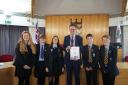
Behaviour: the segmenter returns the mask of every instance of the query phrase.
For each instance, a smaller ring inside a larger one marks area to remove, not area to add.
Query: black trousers
[[[30,77],[24,77],[26,78],[21,77],[17,77],[19,78],[18,85],[30,85]]]
[[[114,85],[115,83],[115,76],[111,76],[111,75],[107,73],[107,74],[102,73],[103,85]]]
[[[98,85],[97,82],[97,70],[93,70],[91,71],[86,71],[86,75],[87,85]]]
[[[35,67],[35,75],[37,78],[37,84],[40,85],[45,85],[45,62],[43,61],[38,61],[38,62]]]
[[[54,76],[56,77],[50,77],[49,81],[49,85],[59,85],[59,76]]]
[[[75,85],[80,85],[80,65],[79,61],[68,61],[70,62],[66,63],[66,67],[67,75],[66,85],[72,85],[72,76],[74,72],[75,81]]]
[[[45,85],[45,77],[46,76],[37,78],[37,81],[38,85]]]

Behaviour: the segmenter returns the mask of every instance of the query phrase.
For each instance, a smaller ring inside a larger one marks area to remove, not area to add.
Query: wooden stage
[[[12,64],[12,62],[7,62],[5,63],[3,64],[5,65],[0,65],[0,85],[18,85],[18,79],[14,76],[15,68]],[[128,77],[128,63],[126,63],[118,62],[117,66],[118,66],[120,72],[119,76],[117,76],[116,80],[116,84],[114,85],[127,85]],[[80,77],[81,79],[80,78],[81,85],[86,85],[86,81],[85,77],[86,73],[85,74],[84,69],[81,69]],[[66,85],[66,72],[64,72],[64,74],[60,76],[60,85]],[[34,76],[33,73],[30,80],[31,85],[38,85],[36,84],[37,80]],[[102,85],[102,79],[100,71],[98,73],[98,77],[99,85]],[[46,77],[46,85],[48,85],[48,82]]]

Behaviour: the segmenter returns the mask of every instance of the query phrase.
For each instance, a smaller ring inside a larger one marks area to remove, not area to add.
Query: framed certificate
[[[80,48],[76,46],[75,47],[71,47],[70,52],[70,60],[79,60],[80,58]]]

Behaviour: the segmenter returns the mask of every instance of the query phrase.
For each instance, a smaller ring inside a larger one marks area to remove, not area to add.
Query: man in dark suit
[[[67,85],[72,85],[72,74],[74,71],[75,81],[75,85],[80,85],[80,72],[81,58],[79,57],[81,56],[78,56],[80,59],[78,59],[74,60],[70,58],[71,56],[70,55],[70,51],[71,47],[76,47],[76,46],[80,48],[81,49],[83,42],[83,40],[81,36],[77,35],[76,34],[76,30],[77,26],[75,24],[71,24],[69,27],[70,33],[70,35],[65,36],[64,41],[65,55],[65,60],[67,75]]]
[[[45,43],[45,36],[41,34],[40,33],[39,40],[39,44],[36,45],[37,49],[37,52],[35,60],[35,77],[37,77],[37,81],[38,85],[45,85],[45,78],[46,70],[45,72],[46,66],[46,62],[47,64],[46,59],[48,57],[48,53],[49,45]]]
[[[87,34],[86,38],[88,43],[87,45],[83,46],[82,51],[82,56],[83,64],[86,74],[87,85],[97,85],[97,71],[99,67],[98,65],[99,55],[99,49],[97,45],[93,44],[93,35],[91,34]]]
[[[115,77],[119,74],[119,71],[116,65],[117,63],[117,49],[111,45],[110,44],[110,36],[106,35],[105,34],[102,38],[103,44],[100,48],[100,65],[102,74],[103,84],[104,85],[114,85],[115,81]]]

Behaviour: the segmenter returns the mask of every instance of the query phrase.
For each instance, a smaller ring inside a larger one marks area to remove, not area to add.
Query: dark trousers
[[[19,77],[18,85],[30,85],[30,78],[28,77],[24,77],[26,78]]]
[[[59,76],[54,76],[56,77],[50,77],[49,81],[49,85],[59,85]]]
[[[114,85],[115,81],[115,76],[111,76],[110,74],[106,74],[102,73],[103,85]]]
[[[97,85],[97,70],[94,70],[90,71],[86,71],[86,75],[87,85]]]
[[[40,85],[45,85],[45,62],[44,61],[40,61],[36,64],[35,69],[35,75],[37,78],[37,84]]]
[[[70,61],[66,63],[67,79],[66,85],[72,85],[72,77],[74,71],[75,82],[75,85],[80,85],[80,63],[77,61]]]
[[[41,77],[37,78],[37,81],[38,85],[45,85],[45,77]]]

